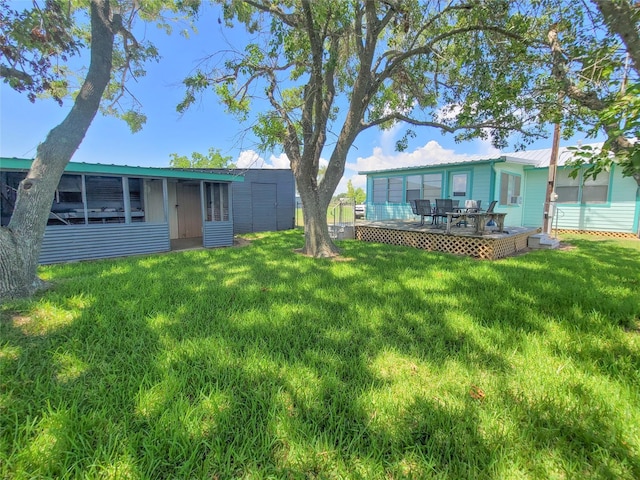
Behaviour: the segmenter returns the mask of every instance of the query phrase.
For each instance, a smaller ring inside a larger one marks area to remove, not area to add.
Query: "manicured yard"
[[[0,478],[367,478],[495,478],[640,478],[640,242],[572,238],[567,250],[533,252],[494,263],[401,247],[345,241],[343,261],[315,260],[293,253],[304,244],[300,230],[255,236],[249,246],[45,267],[41,274],[55,286],[36,299],[0,306]]]

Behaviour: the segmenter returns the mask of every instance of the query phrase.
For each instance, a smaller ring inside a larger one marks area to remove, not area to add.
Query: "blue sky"
[[[171,152],[186,155],[196,152],[206,153],[210,147],[218,148],[225,155],[230,155],[241,168],[288,168],[288,161],[281,152],[256,153],[254,141],[248,136],[240,135],[248,126],[238,124],[234,118],[226,114],[213,93],[206,94],[182,116],[176,112],[176,106],[182,99],[184,91],[181,82],[205,56],[242,42],[241,29],[229,29],[218,23],[218,12],[209,8],[197,22],[198,33],[187,39],[179,35],[178,27],[170,37],[152,25],[146,25],[141,33],[156,44],[162,57],[160,62],[147,65],[147,76],[129,83],[128,87],[141,103],[148,120],[142,131],[132,135],[125,122],[98,114],[72,161],[159,167],[168,167]],[[497,153],[487,142],[478,141],[456,144],[450,135],[446,136],[431,128],[418,130],[407,151],[401,154],[394,151],[395,142],[402,135],[402,126],[388,131],[370,130],[359,136],[349,154],[345,176],[336,193],[345,191],[347,179],[352,179],[355,186],[364,187],[364,177],[355,175],[359,171],[427,164],[431,159],[451,158],[457,155],[488,155]],[[72,105],[68,100],[62,108],[50,100],[37,101],[34,105],[2,83],[0,87],[0,157],[32,158],[35,154],[36,148],[50,130],[62,120]],[[550,138],[535,143],[531,148],[550,148]]]

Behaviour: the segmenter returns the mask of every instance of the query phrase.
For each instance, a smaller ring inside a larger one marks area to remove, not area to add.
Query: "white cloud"
[[[475,142],[477,154],[480,155],[490,157],[501,156],[501,151],[493,146],[490,139],[477,139]]]
[[[287,156],[283,153],[278,156],[272,154],[267,161],[256,152],[252,150],[245,150],[240,153],[236,162],[237,168],[244,169],[252,168],[257,169],[263,168],[266,169],[287,169],[291,167]]]
[[[386,152],[391,151],[395,151],[396,143],[398,135],[406,126],[401,123],[396,123],[390,128],[386,130],[382,130],[380,136],[380,141],[381,149]]]
[[[452,150],[446,149],[437,142],[432,140],[423,146],[418,148],[411,152],[395,152],[386,155],[380,147],[375,147],[372,154],[367,157],[358,157],[355,163],[348,166],[355,171],[365,171],[389,169],[441,163],[447,163],[464,158],[468,158],[468,155],[458,155]]]
[[[286,169],[290,168],[290,163],[286,153],[282,153],[278,156],[271,155],[270,160],[270,165],[268,164],[264,167],[267,168]]]
[[[264,159],[258,155],[258,153],[252,150],[245,150],[240,153],[236,162],[237,168],[243,169],[250,168],[264,168]]]
[[[449,104],[443,106],[437,110],[435,115],[436,121],[444,122],[444,121],[456,119],[459,114],[460,114],[462,110],[462,106],[459,104]]]

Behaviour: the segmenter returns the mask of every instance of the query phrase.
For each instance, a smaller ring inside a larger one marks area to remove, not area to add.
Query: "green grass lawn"
[[[254,236],[250,246],[51,266],[40,272],[54,287],[37,298],[0,306],[0,478],[183,478],[187,479],[268,478],[442,478],[453,479],[640,478],[640,242],[571,238],[569,249],[537,252],[492,262],[393,246],[344,241],[342,261],[316,260],[293,253],[304,244],[300,230]]]

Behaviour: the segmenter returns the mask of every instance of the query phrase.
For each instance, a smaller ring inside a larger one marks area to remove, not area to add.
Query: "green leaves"
[[[20,11],[13,6],[14,2],[0,0],[0,77],[17,91],[26,93],[31,101],[41,98],[52,98],[61,104],[66,97],[74,98],[83,81],[85,73],[82,67],[69,67],[69,61],[72,56],[82,54],[89,58],[87,49],[91,47],[91,37],[88,23],[89,1],[47,0],[34,3],[31,8]],[[153,23],[170,33],[172,23],[179,19],[188,21],[199,10],[200,0],[188,0],[175,2],[170,0],[148,0],[133,2],[126,0],[113,0],[111,4],[112,28],[116,34],[110,84],[104,94],[101,109],[104,114],[112,115],[125,121],[133,132],[140,130],[147,119],[140,111],[141,106],[132,93],[126,88],[126,84],[132,77],[137,78],[146,75],[146,62],[159,60],[160,55],[155,45],[135,37],[137,22],[142,21]]]
[[[236,168],[235,164],[231,163],[232,157],[230,156],[223,156],[218,149],[211,147],[206,155],[198,152],[192,152],[191,157],[181,156],[175,153],[170,154],[171,159],[169,163],[170,167],[177,168]]]
[[[257,138],[261,139],[260,147],[263,149],[272,149],[281,147],[287,133],[286,128],[282,119],[276,115],[270,114],[259,114],[256,123],[252,129]]]
[[[78,53],[83,46],[81,39],[74,35],[73,20],[73,10],[63,2],[54,0],[47,0],[41,8],[26,9],[21,11],[16,9],[6,0],[0,0],[0,76],[10,87],[19,92],[25,92],[30,101],[34,102],[39,95],[48,94],[61,104],[62,99],[59,88],[63,70],[55,67]]]

